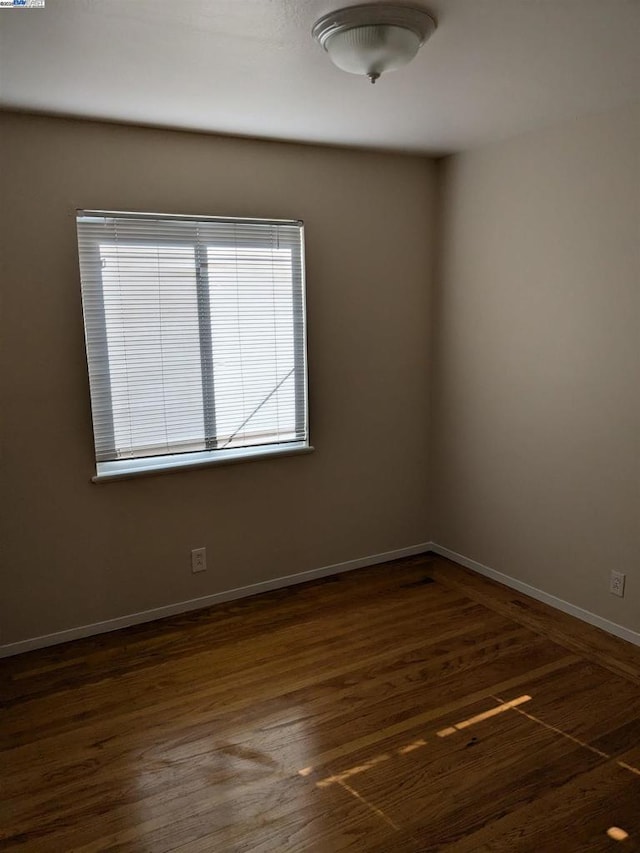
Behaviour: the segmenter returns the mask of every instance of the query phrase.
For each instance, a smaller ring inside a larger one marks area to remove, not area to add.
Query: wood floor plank
[[[274,851],[348,851],[424,853],[428,851],[622,849],[601,827],[610,817],[628,832],[625,850],[638,841],[640,698],[634,652],[624,658],[624,648],[605,642],[545,610],[440,558],[426,555],[379,566],[0,662],[2,686],[0,848],[31,853],[122,851],[129,853],[270,853]],[[572,825],[572,837],[563,836],[562,823]]]
[[[66,695],[57,709],[67,723],[61,728],[47,715],[51,709],[36,710],[52,755],[66,755],[67,747],[85,744],[90,751],[84,756],[89,760],[97,749],[100,756],[116,742],[124,743],[130,731],[135,741],[141,738],[140,729],[155,741],[175,732],[177,720],[194,734],[199,726],[221,726],[225,719],[229,726],[244,728],[253,716],[266,724],[272,711],[280,720],[283,695],[295,708],[310,695],[317,704],[325,693],[325,702],[332,703],[337,697],[333,688],[354,679],[362,680],[369,671],[375,673],[386,668],[402,671],[403,662],[414,660],[414,665],[427,655],[432,667],[451,667],[451,650],[446,644],[466,646],[470,641],[474,648],[489,636],[495,639],[496,635],[484,625],[474,630],[466,622],[464,627],[448,630],[431,639],[414,638],[409,642],[386,646],[374,653],[372,648],[366,654],[355,644],[351,647],[354,654],[331,664],[314,661],[313,672],[306,663],[301,667],[274,661],[268,668],[260,665],[238,671],[237,677],[226,680],[211,678],[211,683],[180,691],[172,690],[167,698],[149,703],[139,710],[131,710],[130,692],[126,686],[127,700],[125,705],[114,696],[106,711],[95,718],[75,709]],[[24,722],[19,720],[20,730],[14,737],[13,754],[24,763],[41,751],[40,730],[36,725],[32,736]],[[511,647],[513,638],[522,637],[522,629],[501,630],[506,650]],[[281,664],[288,674],[284,681],[278,677]]]
[[[218,713],[195,731],[190,718],[187,732],[180,731],[178,719],[166,720],[162,739],[156,732],[143,741],[138,733],[98,741],[99,749],[73,750],[73,764],[64,763],[67,750],[60,747],[51,751],[54,765],[37,765],[44,784],[34,775],[21,774],[8,783],[6,796],[19,797],[26,786],[30,791],[30,811],[23,815],[24,807],[15,807],[14,816],[29,821],[43,807],[42,798],[47,796],[49,779],[55,778],[58,790],[64,789],[77,813],[87,799],[98,795],[104,803],[111,797],[116,801],[121,793],[118,778],[112,773],[113,762],[126,763],[129,756],[124,747],[129,746],[142,752],[146,764],[171,768],[168,783],[183,784],[181,772],[175,767],[191,761],[185,772],[190,774],[202,756],[208,757],[218,751],[226,754],[232,748],[241,753],[278,757],[271,762],[283,774],[297,772],[301,761],[317,763],[323,754],[343,754],[352,742],[350,734],[354,726],[370,731],[369,739],[384,737],[388,722],[423,703],[421,671],[448,672],[452,655],[439,651],[430,667],[420,659],[409,668],[406,660],[393,658],[381,665],[351,671],[348,685],[341,676],[286,696],[297,712],[275,708],[270,716],[266,704],[262,703],[257,714],[242,716]],[[460,696],[466,702],[466,687],[454,683],[458,676],[450,674],[440,680],[440,691],[434,694],[437,714],[441,696]],[[485,649],[474,649],[474,658],[478,659],[483,651],[496,654],[501,645],[485,641]],[[523,654],[504,654],[517,673],[520,668]],[[481,682],[487,675],[481,668],[475,676]],[[402,725],[414,725],[410,714]],[[407,693],[413,693],[413,704],[408,703]],[[87,735],[95,737],[94,728],[88,728]],[[74,742],[66,735],[63,742],[70,745]],[[311,743],[320,755],[308,750]],[[571,661],[562,657],[563,667]],[[153,793],[147,783],[145,794]],[[173,737],[167,742],[166,735],[170,731]]]
[[[422,841],[422,851],[435,851],[499,818],[505,813],[533,800],[547,790],[589,770],[604,759],[512,712],[507,712],[499,717],[493,717],[462,733],[445,738],[433,734],[425,736],[426,745],[404,755],[393,749],[390,759],[353,778],[353,785],[370,802],[384,805],[385,811],[397,825],[405,827]],[[545,766],[544,774],[540,773],[540,764]]]
[[[415,594],[425,592],[423,581],[429,562],[428,558],[410,559],[393,563],[402,567],[402,584],[375,569],[359,569],[357,581],[348,574],[334,576],[241,600],[226,603],[157,621],[136,626],[104,636],[91,637],[1,660],[3,678],[0,684],[0,702],[8,702],[15,696],[23,700],[30,695],[76,685],[81,678],[85,684],[136,669],[141,669],[177,658],[190,658],[199,650],[209,651],[219,646],[227,647],[245,638],[247,606],[251,609],[252,634],[270,633],[305,622],[339,618],[342,613],[351,622],[354,596],[360,610],[372,604],[379,609],[383,603],[391,608],[397,599],[405,606],[417,598]],[[465,596],[440,585],[435,587],[438,606],[463,600]],[[428,599],[423,605],[428,609]]]
[[[460,592],[497,612],[507,616],[575,652],[598,663],[613,672],[640,684],[640,648],[514,590],[475,573],[445,558],[430,554],[429,574],[440,583]]]
[[[156,701],[156,695],[185,685],[194,687],[227,677],[237,684],[239,675],[256,671],[264,676],[266,663],[270,679],[281,677],[288,680],[296,662],[307,671],[311,659],[318,665],[331,667],[343,648],[347,646],[360,655],[367,647],[374,655],[388,637],[394,644],[415,636],[417,628],[422,636],[427,626],[433,625],[433,634],[472,623],[486,611],[480,606],[463,598],[444,598],[437,589],[429,595],[412,595],[397,602],[381,600],[354,608],[351,613],[329,613],[322,620],[316,615],[297,622],[286,629],[253,629],[222,643],[220,638],[203,648],[198,644],[186,659],[159,659],[154,666],[141,671],[125,666],[121,670],[105,672],[100,679],[100,661],[91,678],[81,677],[36,697],[29,692],[15,695],[2,704],[8,710],[4,732],[9,732],[13,738],[21,724],[34,736],[30,712],[34,707],[36,719],[47,716],[49,732],[55,713],[67,720],[70,700],[79,713],[101,715],[115,700],[111,680],[117,679],[119,687],[127,685],[130,709],[137,702],[141,708]],[[70,691],[64,704],[58,694]],[[503,619],[502,624],[512,627],[512,623]],[[18,706],[13,716],[10,712],[13,705]],[[362,631],[362,623],[367,625],[366,633]],[[268,632],[268,644],[263,638]],[[8,729],[13,723],[15,730]]]
[[[554,673],[542,679],[532,680],[527,689],[532,695],[534,701],[519,709],[520,713],[534,715],[536,719],[568,736],[589,744],[604,743],[609,733],[614,733],[640,717],[640,690],[631,682],[595,665],[590,661],[583,661],[568,671]],[[499,699],[507,701],[514,696],[514,690],[500,692]]]
[[[515,850],[529,853],[558,850],[579,853],[586,851],[636,851],[640,849],[640,779],[612,762],[606,762],[543,795],[524,808],[516,810],[457,843],[443,847],[449,853],[510,853]],[[622,828],[629,836],[623,844],[610,838],[606,832],[612,827]]]

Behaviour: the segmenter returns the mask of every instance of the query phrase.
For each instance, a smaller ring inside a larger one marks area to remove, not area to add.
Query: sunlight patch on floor
[[[623,841],[629,838],[628,833],[624,830],[618,827],[612,826],[607,831],[607,835],[614,840],[619,841]]]
[[[459,730],[462,730],[490,718],[498,715],[519,705],[531,700],[532,696],[524,695],[510,701],[502,703],[500,706],[474,716],[452,726],[436,732],[439,737],[445,737],[454,733]]]

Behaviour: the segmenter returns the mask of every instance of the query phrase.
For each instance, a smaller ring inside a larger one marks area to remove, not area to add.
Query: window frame
[[[83,217],[95,217],[140,220],[175,220],[218,222],[227,224],[286,225],[300,227],[299,255],[292,260],[292,266],[299,265],[301,279],[299,283],[292,277],[292,317],[301,316],[302,324],[293,324],[294,346],[294,429],[296,434],[305,433],[305,439],[220,448],[215,433],[215,386],[211,324],[210,287],[206,250],[216,246],[229,248],[229,241],[222,237],[218,240],[208,238],[202,242],[186,239],[172,238],[164,242],[150,238],[87,239],[83,237],[84,257],[80,257],[80,271],[85,265],[102,270],[100,251],[102,245],[138,245],[188,247],[193,249],[195,267],[204,426],[203,449],[127,457],[111,460],[95,460],[96,473],[91,479],[98,482],[267,458],[295,455],[314,451],[309,435],[307,333],[304,228],[303,220],[287,220],[110,211],[77,209],[76,223]],[[86,328],[85,295],[89,289],[102,318],[99,333],[93,333],[91,347],[93,352],[99,349],[102,363],[108,365],[108,347],[103,278],[101,274],[99,282],[82,283],[83,313]],[[109,422],[113,431],[112,386],[109,378],[99,389],[108,399]],[[250,244],[250,248],[273,248],[272,240],[265,237]],[[91,376],[88,338],[85,331],[85,351],[91,385]],[[92,429],[95,441],[96,435],[93,420],[93,400],[92,396]]]

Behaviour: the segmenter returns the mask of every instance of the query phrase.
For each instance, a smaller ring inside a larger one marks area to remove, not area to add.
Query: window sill
[[[186,454],[176,454],[135,459],[102,462],[97,464],[97,474],[92,478],[92,482],[97,483],[130,478],[163,474],[211,466],[230,464],[253,460],[313,453],[314,447],[302,442],[283,445],[266,445],[259,447],[204,451]]]

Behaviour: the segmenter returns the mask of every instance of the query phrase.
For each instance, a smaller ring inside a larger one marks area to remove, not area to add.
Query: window
[[[252,456],[308,450],[303,242],[303,227],[301,222],[204,218],[78,211],[77,222],[84,317],[98,480],[145,471],[232,460]]]

